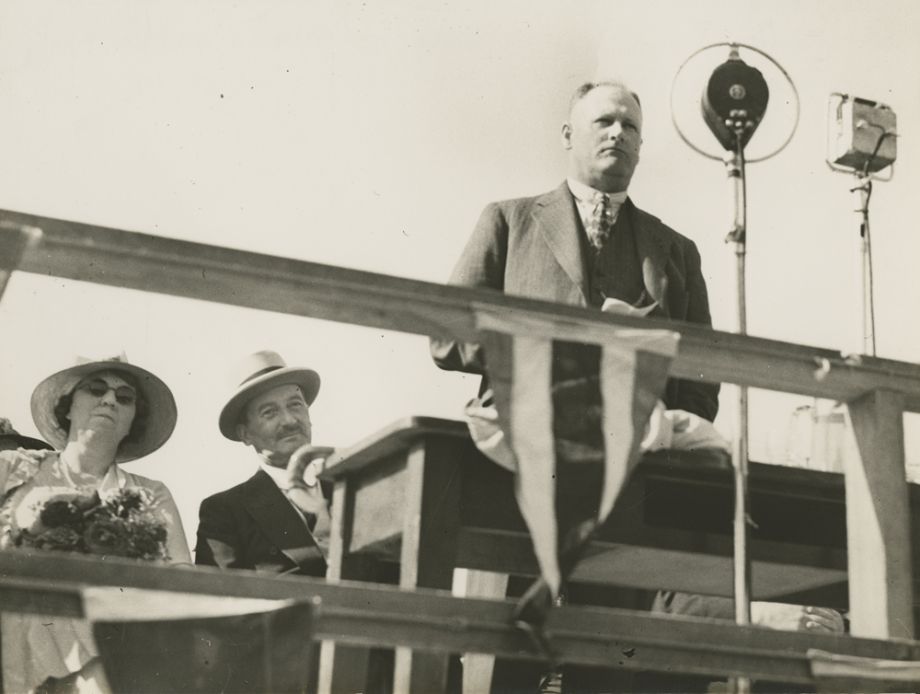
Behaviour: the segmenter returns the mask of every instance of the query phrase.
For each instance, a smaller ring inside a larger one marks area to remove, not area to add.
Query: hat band
[[[281,366],[269,366],[252,374],[241,382],[239,385],[242,386],[251,381],[267,373],[285,368]]]

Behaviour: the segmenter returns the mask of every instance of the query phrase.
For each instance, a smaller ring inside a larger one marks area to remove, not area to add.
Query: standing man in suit
[[[495,289],[506,293],[565,304],[601,309],[607,299],[616,299],[649,311],[648,315],[711,325],[707,289],[696,244],[635,205],[626,193],[640,158],[643,117],[638,96],[621,82],[592,82],[581,85],[572,96],[568,117],[561,129],[562,146],[568,153],[567,178],[555,190],[536,196],[487,204],[450,278],[450,284]],[[718,384],[670,379],[663,399],[667,408],[687,410],[712,422],[718,411]],[[483,374],[479,397],[488,405],[490,394],[484,365],[488,357],[477,344],[443,340],[432,340],[432,357],[441,368]],[[566,589],[569,602],[648,610],[656,595],[650,591],[623,589],[598,589],[570,584]],[[563,673],[568,690],[633,691],[647,687],[629,672],[571,668]],[[540,673],[528,664],[497,660],[493,677],[493,691],[534,689]],[[566,371],[589,362],[595,346],[574,343],[556,347],[557,367]],[[519,594],[527,585],[512,577],[508,594]]]
[[[318,463],[331,453],[331,449],[311,446],[312,434],[309,410],[319,391],[321,377],[311,369],[287,366],[280,355],[272,351],[261,351],[250,356],[240,364],[233,394],[221,411],[218,428],[225,437],[252,447],[257,455],[259,470],[245,482],[204,499],[200,505],[195,564],[247,569],[268,573],[288,573],[325,577],[330,520],[327,503],[316,475]]]
[[[707,289],[696,244],[633,203],[626,192],[638,162],[642,138],[642,112],[638,96],[620,82],[589,82],[578,87],[571,100],[568,119],[561,128],[562,144],[569,154],[567,178],[556,190],[537,196],[491,203],[486,207],[451,276],[450,284],[494,289],[516,295],[579,306],[601,308],[608,297],[650,310],[649,315],[711,326]],[[682,593],[592,589],[569,585],[568,599],[575,602],[729,619],[733,616],[731,600]],[[569,690],[638,691],[689,691],[702,684],[687,678],[643,677],[633,679],[627,672],[607,673],[575,668],[566,674]],[[836,612],[822,608],[757,604],[762,613],[754,621],[773,628],[843,631],[842,619]],[[668,409],[682,409],[714,421],[718,408],[719,384],[670,379],[663,399]],[[484,355],[479,345],[432,339],[432,357],[441,368],[483,374],[480,397],[489,398]],[[492,691],[532,686],[532,667],[497,661]],[[567,356],[576,360],[591,346],[569,345]]]
[[[637,95],[619,82],[594,82],[581,85],[572,96],[568,120],[562,125],[562,145],[569,152],[568,177],[558,188],[542,195],[493,203],[486,207],[449,280],[450,284],[497,289],[506,293],[579,306],[601,307],[607,298],[618,299],[638,307],[650,307],[652,316],[711,325],[707,291],[696,244],[634,205],[626,193],[639,159],[642,136],[642,112]],[[687,410],[712,421],[718,410],[718,385],[671,379],[664,398],[667,408]],[[436,340],[432,344],[432,356],[441,368],[485,374],[485,363],[478,345]]]

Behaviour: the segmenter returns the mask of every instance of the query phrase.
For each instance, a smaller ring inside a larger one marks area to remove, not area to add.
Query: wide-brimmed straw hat
[[[219,427],[222,435],[233,441],[241,441],[237,431],[237,424],[246,405],[250,400],[278,386],[291,384],[300,387],[307,405],[312,404],[318,393],[320,386],[320,378],[318,372],[305,368],[288,366],[283,358],[276,351],[264,350],[250,355],[238,363],[231,376],[231,381],[234,391],[221,411],[219,418]]]
[[[8,448],[4,444],[12,444],[17,448],[22,448],[32,450],[47,450],[52,449],[52,446],[46,442],[39,439],[19,434],[13,427],[11,423],[8,419],[0,417],[0,451]]]
[[[68,432],[57,419],[54,410],[61,398],[71,393],[82,380],[93,373],[105,371],[126,373],[136,384],[139,394],[147,403],[146,426],[139,437],[130,441],[124,440],[117,451],[115,462],[127,462],[149,454],[163,445],[169,438],[174,430],[177,418],[177,410],[175,400],[168,386],[151,372],[128,362],[126,356],[122,355],[96,360],[77,357],[75,365],[54,373],[38,384],[31,396],[31,410],[34,422],[39,432],[58,450],[64,447],[68,439]]]

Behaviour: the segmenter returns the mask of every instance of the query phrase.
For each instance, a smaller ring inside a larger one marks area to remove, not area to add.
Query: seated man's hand
[[[287,474],[289,479],[298,484],[304,481],[310,488],[317,485],[317,475],[322,471],[325,461],[336,449],[325,446],[316,446],[308,443],[303,445],[291,454],[287,467]]]
[[[819,632],[844,633],[844,620],[840,613],[830,608],[795,605],[791,604],[753,601],[751,605],[752,624],[777,629]]]

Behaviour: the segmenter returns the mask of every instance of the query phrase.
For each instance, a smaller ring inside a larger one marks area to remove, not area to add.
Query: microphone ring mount
[[[737,42],[720,42],[707,45],[697,50],[685,59],[678,69],[672,81],[670,103],[672,123],[680,138],[692,149],[704,157],[719,161],[724,161],[724,155],[715,155],[702,149],[690,140],[678,122],[675,109],[675,89],[678,80],[686,67],[695,57],[708,50],[721,47],[729,47],[730,57],[739,58],[739,47],[751,51],[763,57],[779,71],[790,87],[794,98],[794,122],[787,136],[775,149],[764,155],[746,159],[747,164],[763,161],[776,155],[788,145],[797,129],[800,116],[800,100],[796,86],[787,72],[772,56],[754,46]],[[725,126],[733,130],[749,131],[759,123],[749,119],[747,113],[736,115],[733,110],[724,121]],[[740,101],[747,96],[744,86],[740,84],[732,84],[728,91],[730,98]]]

